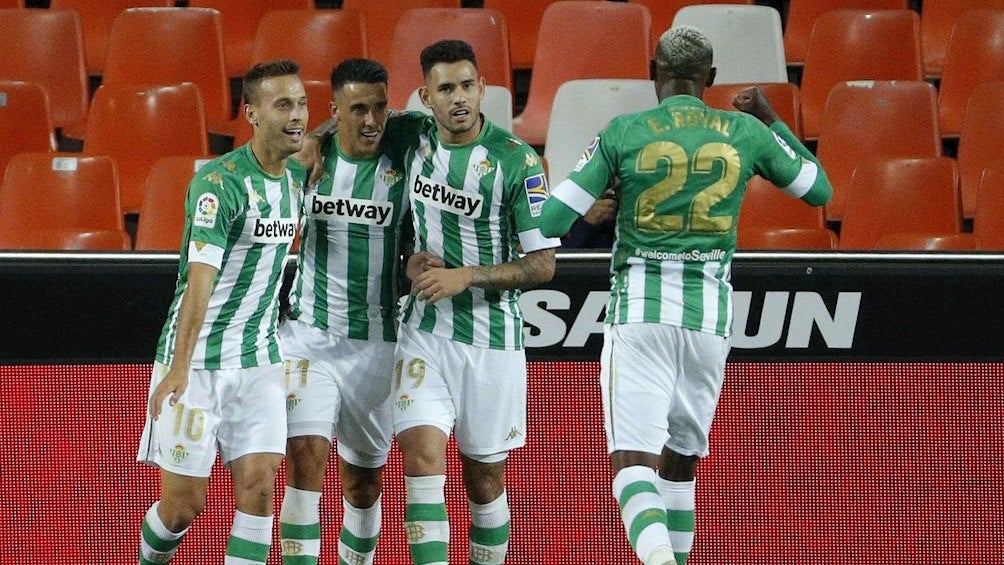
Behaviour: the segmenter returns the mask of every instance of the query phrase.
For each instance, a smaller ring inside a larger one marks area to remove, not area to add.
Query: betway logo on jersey
[[[291,243],[295,236],[297,227],[295,219],[279,218],[272,219],[268,218],[255,218],[251,239],[255,243]]]
[[[308,208],[309,214],[312,219],[329,221],[336,220],[382,227],[389,225],[393,215],[393,204],[389,202],[381,202],[363,199],[333,197],[329,196],[315,195],[312,199]]]
[[[416,175],[412,190],[412,195],[416,200],[432,207],[470,218],[478,218],[481,214],[483,199],[481,195],[456,189],[444,184],[439,183],[421,175]]]

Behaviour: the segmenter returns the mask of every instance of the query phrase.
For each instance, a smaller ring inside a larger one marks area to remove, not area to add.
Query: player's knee
[[[689,481],[694,479],[696,475],[696,468],[700,458],[696,455],[682,455],[670,449],[666,448],[663,452],[660,464],[660,476],[664,479],[671,481]]]
[[[346,499],[353,507],[360,508],[368,508],[374,505],[380,496],[382,491],[382,482],[378,477],[375,479],[369,478],[364,480],[349,482],[343,482],[343,494]]]
[[[172,532],[180,532],[187,528],[194,522],[195,518],[205,510],[207,503],[205,493],[192,492],[183,497],[163,497],[158,507],[158,512],[162,522],[167,529]]]
[[[486,504],[498,498],[504,492],[504,461],[483,462],[464,456],[462,458],[464,483],[469,499],[477,504]]]

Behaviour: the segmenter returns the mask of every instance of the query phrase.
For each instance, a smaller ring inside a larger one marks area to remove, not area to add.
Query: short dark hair
[[[244,76],[242,86],[242,92],[245,102],[249,104],[258,104],[260,100],[258,88],[262,81],[269,78],[292,75],[298,75],[300,71],[299,65],[293,60],[284,59],[260,63],[251,68]]]
[[[428,75],[433,66],[440,63],[454,63],[464,61],[470,61],[477,69],[477,64],[473,48],[467,43],[461,40],[449,39],[439,41],[428,46],[421,52],[420,59],[424,78]]]
[[[378,61],[360,58],[348,58],[339,63],[332,71],[330,78],[332,89],[336,92],[348,83],[354,83],[375,84],[388,82],[388,73],[385,67]]]

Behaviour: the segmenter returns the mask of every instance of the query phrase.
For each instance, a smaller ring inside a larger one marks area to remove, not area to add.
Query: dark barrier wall
[[[739,256],[735,265],[736,309],[734,346],[712,439],[712,453],[699,467],[698,534],[692,564],[904,564],[931,561],[959,564],[1004,563],[1004,369],[1001,330],[1004,257],[813,256]],[[5,408],[0,413],[0,532],[8,541],[0,551],[1,562],[134,563],[139,520],[157,493],[157,472],[134,462],[154,346],[175,284],[176,258],[165,256],[56,257],[0,256],[0,383]],[[528,445],[513,455],[509,476],[514,521],[509,564],[633,563],[609,488],[596,364],[607,281],[605,258],[561,259],[554,283],[523,294],[531,359]],[[211,483],[211,501],[175,561],[182,564],[219,563],[233,511],[224,468],[218,468]],[[384,528],[377,563],[394,565],[408,563],[401,523],[404,499],[397,451],[388,462]],[[332,564],[340,512],[336,481],[329,481],[324,504],[326,554]],[[455,459],[450,462],[449,507],[456,526],[467,520]],[[455,526],[451,562],[465,563],[466,531]],[[270,563],[280,563],[276,546]]]

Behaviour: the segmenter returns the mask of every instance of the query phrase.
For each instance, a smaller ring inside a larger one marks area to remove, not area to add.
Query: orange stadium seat
[[[978,249],[990,251],[1004,252],[1004,159],[999,159],[994,165],[988,167],[984,173],[980,187],[973,222],[973,234],[977,241]]]
[[[88,249],[125,250],[129,248],[129,236],[125,231],[119,200],[119,191],[115,163],[111,158],[103,156],[85,156],[67,153],[22,153],[12,158],[4,175],[0,193],[0,248],[29,250]],[[39,205],[39,200],[45,200],[45,205]],[[23,190],[30,185],[33,190]]]
[[[223,39],[225,68],[229,77],[240,78],[252,67],[252,47],[260,21],[270,10],[309,10],[314,8],[314,0],[189,0],[189,7],[208,8],[215,9],[220,13]],[[300,38],[290,37],[289,41],[300,41]]]
[[[955,235],[961,232],[961,207],[958,189],[958,170],[954,159],[946,157],[896,158],[863,160],[856,168],[848,191],[838,246],[842,249],[874,249],[881,237],[898,233],[915,233],[946,235]]]
[[[419,55],[424,47],[443,39],[460,39],[470,44],[474,50],[477,60],[479,72],[487,84],[502,86],[512,91],[512,71],[509,60],[508,35],[504,18],[499,11],[488,9],[458,8],[427,8],[410,10],[402,15],[395,31],[392,54],[387,66],[391,78],[389,84],[389,104],[391,108],[404,108],[412,91],[424,84]]]
[[[207,130],[226,134],[226,125],[231,117],[231,104],[229,82],[225,73],[220,15],[216,10],[201,8],[132,8],[124,11],[115,20],[111,33],[102,84],[174,85],[183,82],[192,82],[199,88],[205,113]]]
[[[16,81],[0,80],[0,146],[0,179],[10,158],[19,153],[26,152],[50,152],[57,149],[53,133],[53,127],[47,94],[43,88],[37,84]]]
[[[806,229],[826,227],[823,208],[811,206],[799,199],[785,193],[771,182],[759,176],[754,176],[748,181],[741,208],[738,230],[741,234],[744,229],[787,228],[802,228]]]
[[[127,8],[136,7],[174,7],[174,0],[51,0],[50,9],[74,10],[78,12],[82,25],[85,65],[89,75],[102,75],[107,51],[108,40],[115,17]]]
[[[909,7],[908,0],[790,0],[788,8],[784,33],[785,54],[788,65],[797,66],[804,64],[810,38],[817,18],[822,14],[832,10],[845,9],[878,10],[903,10]]]
[[[863,160],[874,157],[933,157],[942,155],[942,144],[936,117],[936,95],[933,85],[919,81],[863,81],[837,84],[831,91],[823,116],[816,154],[822,164],[833,187],[833,196],[826,208],[827,220],[839,221],[843,214],[844,201],[855,167]]]
[[[364,23],[365,35],[367,43],[367,57],[388,65],[392,57],[392,47],[395,29],[399,20],[404,13],[411,9],[420,8],[461,8],[461,0],[342,0],[342,10],[359,13]]]
[[[62,128],[85,121],[88,105],[88,86],[84,58],[83,43],[80,19],[76,12],[65,10],[47,10],[25,9],[21,10],[0,10],[0,51],[0,79],[34,82],[43,87],[48,94],[54,127]]]
[[[0,0],[0,9],[21,9],[25,8],[24,0]]]
[[[537,41],[541,20],[546,8],[557,0],[484,0],[484,8],[497,10],[502,13],[506,21],[509,37],[509,45],[511,65],[513,69],[528,69],[532,67],[536,52]]]
[[[925,72],[928,77],[936,78],[941,76],[948,44],[957,17],[966,10],[982,8],[1000,9],[1004,8],[1004,0],[935,0],[921,3],[921,38]]]
[[[939,88],[938,109],[942,136],[953,137],[960,135],[969,96],[977,84],[984,82],[1004,80],[1004,9],[996,10],[968,10],[958,17],[949,43]]]
[[[251,58],[254,63],[286,58],[295,60],[300,66],[301,79],[311,81],[329,81],[332,69],[345,58],[365,56],[365,43],[362,23],[358,14],[337,10],[282,10],[268,12],[262,19],[258,27],[253,46]]]
[[[127,213],[137,212],[141,206],[143,186],[151,166],[158,158],[173,155],[208,155],[208,140],[198,88],[193,83],[182,83],[174,86],[147,87],[119,84],[104,84],[95,93],[82,152],[89,155],[107,155],[116,160],[120,180],[122,209]]]
[[[678,13],[682,8],[699,5],[731,4],[732,5],[753,5],[753,0],[628,0],[629,2],[645,6],[648,10],[651,17],[650,40],[654,52],[660,38],[664,32],[673,26]]]
[[[136,233],[136,250],[178,252],[183,237],[185,218],[185,201],[189,184],[196,173],[210,159],[194,156],[172,156],[158,159],[151,167],[146,180]]]
[[[838,10],[826,12],[817,19],[808,48],[800,86],[802,97],[802,124],[806,139],[815,139],[819,134],[820,122],[829,91],[837,83],[855,80],[923,80],[918,14],[909,10],[892,10],[871,12],[858,10]]]
[[[540,146],[545,143],[551,108],[557,88],[564,82],[575,79],[608,78],[649,79],[649,63],[652,50],[650,46],[650,19],[646,7],[634,4],[569,0],[550,5],[543,15],[526,105],[522,113],[514,121],[514,133],[530,144]],[[617,49],[605,49],[601,57],[583,45],[616,45]]]
[[[788,82],[778,83],[712,85],[704,90],[703,101],[710,107],[732,111],[737,111],[732,102],[739,92],[753,86],[758,86],[763,90],[771,105],[785,123],[799,139],[803,139],[801,121],[801,93],[797,86]]]
[[[1004,110],[1001,106],[1001,102],[1004,98],[1004,80],[978,84],[970,94],[963,123],[958,142],[957,159],[960,171],[963,212],[965,218],[972,218],[975,210],[978,190],[984,170],[988,164],[1000,159],[1004,154],[1002,150],[1001,133],[1004,129]]]
[[[836,234],[827,228],[755,228],[739,232],[737,240],[737,250],[748,250],[799,251],[824,251],[836,249],[838,240]]]

